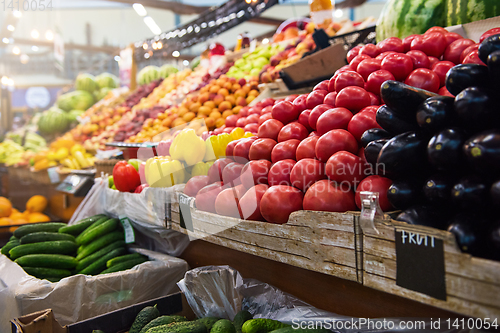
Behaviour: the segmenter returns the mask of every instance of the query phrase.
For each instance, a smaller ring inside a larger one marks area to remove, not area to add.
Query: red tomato
[[[283,123],[283,124],[287,124],[293,121],[298,119],[300,112],[292,103],[285,101],[281,101],[273,106],[272,110],[272,114],[273,118]],[[313,91],[310,95],[314,93]]]
[[[460,57],[462,52],[468,47],[475,44],[474,40],[468,39],[459,39],[453,42],[447,47],[443,56],[444,60],[450,61],[454,63],[455,64],[460,64]]]
[[[404,52],[406,53],[407,52],[411,50],[411,44],[414,38],[418,36],[420,36],[416,34],[413,34],[403,39]]]
[[[251,137],[249,138],[244,138],[237,141],[239,141],[234,147],[233,154],[234,160],[239,162],[241,163],[245,163],[250,160],[249,157],[249,152],[250,148],[253,143],[257,138],[258,137]]]
[[[364,87],[364,80],[362,76],[358,73],[353,71],[349,71],[347,72],[339,73],[335,80],[335,90],[338,94],[342,89],[346,87],[353,86]]]
[[[379,53],[387,52],[388,51],[392,51],[400,53],[404,53],[404,46],[402,40],[396,37],[390,37],[376,44],[379,50]]]
[[[271,119],[266,121],[261,125],[260,126],[258,130],[258,134],[257,134],[259,138],[268,138],[272,139],[276,141],[278,137],[280,131],[283,126],[284,126],[283,123],[275,119]]]
[[[495,27],[497,28],[493,28],[483,33],[480,38],[479,42],[481,43],[488,37],[492,35],[500,34],[500,27]]]
[[[433,92],[437,93],[440,87],[440,80],[437,74],[431,70],[424,68],[418,68],[413,71],[407,78],[404,83],[414,87],[424,89]]]
[[[478,54],[478,50],[475,50],[468,54],[462,62],[464,64],[474,64],[487,65],[479,58]]]
[[[440,61],[438,58],[431,56],[429,56],[428,59],[430,64],[429,68],[431,68],[437,63]]]
[[[201,175],[199,176],[195,176],[189,179],[185,186],[184,191],[185,194],[191,197],[195,197],[201,188],[205,187],[206,186],[210,183],[210,180],[208,176]]]
[[[304,197],[303,204],[303,210],[336,212],[342,212],[351,211],[356,209],[353,191],[343,189],[342,187],[337,186],[332,182],[328,180],[320,180],[311,186],[307,191]]]
[[[263,218],[268,222],[280,224],[286,223],[291,213],[297,211],[302,210],[303,192],[294,187],[282,185],[277,185],[269,188],[264,194],[260,203],[260,210]]]
[[[260,206],[261,200],[263,196],[269,187],[268,185],[263,184],[259,184],[249,189],[241,198],[238,203],[239,208],[243,219],[257,221],[262,221],[264,220],[260,212]]]
[[[366,112],[370,112],[376,114],[376,113],[379,108],[379,106],[369,106],[364,108],[358,113]]]
[[[311,131],[312,129],[309,124],[309,117],[312,110],[307,109],[307,110],[302,111],[300,115],[299,116],[298,122],[304,126],[308,131]]]
[[[348,125],[348,131],[353,135],[355,139],[359,141],[362,135],[366,130],[374,128],[381,128],[376,121],[376,113],[369,111],[365,111],[357,114],[353,116]]]
[[[247,189],[252,187],[258,184],[268,184],[268,174],[271,167],[271,162],[267,160],[254,160],[249,162],[242,168],[240,176],[241,182]]]
[[[355,56],[356,57],[359,53],[359,52],[362,47],[362,46],[359,45],[354,47],[347,53],[347,60],[349,64]]]
[[[335,103],[336,107],[342,107],[346,108],[355,113],[367,106],[371,105],[370,97],[368,93],[364,88],[356,86],[349,86],[341,90],[337,95]]]
[[[296,139],[292,139],[287,141],[281,142],[274,146],[272,151],[271,154],[271,159],[274,164],[278,161],[279,161],[287,159],[291,159],[295,160],[296,158],[296,150],[300,142],[301,141]]]
[[[335,153],[343,150],[355,153],[358,151],[358,145],[353,135],[347,131],[342,129],[336,129],[330,131],[323,135],[319,138],[316,144],[315,150],[316,156],[320,161],[326,163],[329,158]]]
[[[438,94],[443,96],[456,97],[450,93],[447,89],[446,86],[444,86],[439,89]]]
[[[329,80],[326,80],[322,81],[316,85],[313,89],[314,90],[328,90],[328,88]],[[297,95],[296,95],[297,97],[299,96]]]
[[[287,185],[291,186],[290,175],[291,171],[293,167],[296,163],[296,161],[291,159],[282,160],[274,163],[269,171],[268,176],[268,182],[270,186],[281,185]]]
[[[296,153],[296,157],[297,161],[298,161],[305,158],[315,158],[315,148],[317,141],[319,138],[319,136],[311,136],[301,141],[297,148]]]
[[[448,61],[440,61],[433,66],[432,69],[438,76],[440,80],[440,86],[444,86],[445,85],[446,75],[450,69],[454,67],[455,66],[452,62]]]
[[[221,158],[216,160],[210,168],[209,167],[208,174],[210,183],[218,182],[222,181],[222,173],[225,167],[229,164],[233,162],[231,159],[227,158]],[[231,155],[232,157],[232,152]]]
[[[196,201],[196,206],[198,210],[216,213],[215,206],[215,202],[218,194],[228,187],[222,185],[222,182],[216,182],[206,186],[199,190],[196,196],[195,203]]]
[[[438,33],[444,34],[448,33],[448,29],[447,31],[445,28],[437,26],[435,26],[430,28],[423,34],[433,33],[437,32]]]
[[[380,206],[383,211],[388,211],[392,209],[392,206],[387,198],[387,192],[392,183],[390,179],[376,175],[372,175],[364,179],[359,185],[356,191],[355,198],[356,204],[358,208],[361,208],[360,192],[365,191],[379,193],[379,202]]]
[[[258,139],[253,142],[250,148],[249,153],[249,160],[267,160],[271,161],[271,154],[272,150],[277,143],[275,140],[267,138],[261,138],[263,139]]]
[[[411,57],[413,63],[413,67],[414,69],[419,68],[430,68],[430,62],[428,56],[423,52],[419,50],[412,50],[406,53],[406,54]]]
[[[228,164],[224,169],[222,173],[223,183],[232,187],[241,184],[241,180],[240,175],[241,175],[241,171],[245,165],[235,162]]]
[[[354,58],[349,64],[350,69],[353,71],[354,71],[358,68],[357,67],[362,60],[368,59],[372,58],[370,56],[363,54],[359,54],[358,56],[354,57]],[[343,66],[341,69],[344,68]],[[340,70],[336,71],[339,72]]]
[[[303,94],[296,98],[293,102],[293,104],[299,112],[303,111],[303,110],[307,109],[306,104],[306,102],[308,94]]]
[[[333,107],[335,106],[335,102],[337,94],[337,92],[335,91],[331,91],[333,92],[328,93],[325,97],[323,101],[323,104],[329,105]]]
[[[291,182],[293,186],[298,188],[303,191],[306,191],[311,185],[320,180],[326,178],[324,170],[324,164],[317,160],[313,158],[306,158],[298,161],[294,166],[291,172],[290,177]]]
[[[347,129],[349,122],[354,115],[347,109],[342,107],[338,107],[326,111],[319,117],[316,124],[316,128],[319,135],[322,135],[333,129]]]
[[[268,113],[264,114],[259,117],[258,123],[259,127],[261,125],[266,121],[270,119],[273,119],[271,113]]]
[[[367,44],[362,47],[359,52],[360,55],[367,55],[373,58],[377,56],[380,52],[376,45],[369,43],[371,44]]]
[[[117,190],[121,192],[133,192],[141,183],[140,175],[139,174],[135,167],[130,164],[126,161],[121,161],[114,165],[113,172],[113,177],[115,184]]]
[[[413,69],[413,63],[411,57],[405,54],[389,54],[382,62],[382,69],[388,71],[393,74],[396,80],[400,81],[405,79],[408,75]]]
[[[237,186],[233,188],[228,188],[221,191],[217,196],[215,202],[215,210],[217,214],[224,216],[232,217],[237,218],[241,218],[238,206],[238,202],[240,198],[244,195],[244,188],[241,186]]]
[[[475,45],[471,45],[468,47],[463,51],[462,52],[460,56],[460,62],[464,62],[463,61],[466,57],[467,56],[471,53],[476,50],[478,50],[480,44],[473,44]]]
[[[325,166],[325,170],[326,174],[330,180],[335,182],[340,185],[343,183],[347,184],[350,190],[355,189],[360,182],[366,176],[364,163],[360,157],[352,153],[344,151],[339,151],[331,156],[328,160]]]
[[[309,133],[305,126],[297,122],[293,122],[284,126],[280,131],[278,137],[278,142],[281,142],[286,141],[291,139],[295,139],[302,140],[308,137]]]
[[[391,72],[382,69],[374,72],[369,75],[366,83],[365,88],[368,91],[373,93],[377,95],[380,95],[380,87],[385,81],[390,80],[395,80],[395,79]]]
[[[382,61],[387,55],[392,54],[397,54],[398,52],[391,51],[388,51],[384,52],[380,54],[375,58],[378,59]]]
[[[332,108],[330,105],[322,104],[317,106],[310,112],[309,119],[308,118],[309,125],[312,129],[316,129],[317,119],[326,111]]]
[[[370,97],[370,105],[377,106],[381,105],[380,104],[380,100],[378,96],[371,92],[368,92],[368,93]]]
[[[449,32],[444,34],[446,41],[447,45],[448,45],[455,41],[459,39],[463,39],[463,37],[457,33],[451,32]]]
[[[349,66],[351,65],[346,65],[344,66],[339,69],[334,73],[334,77],[338,74],[339,74],[346,71],[350,71],[354,70]],[[363,59],[368,57],[363,55],[362,58]]]
[[[328,91],[326,90],[316,90],[308,94],[308,96],[306,100],[306,105],[308,109],[312,109],[318,105],[322,104],[325,97],[328,93]],[[297,117],[296,120],[298,118],[298,114],[297,113]]]
[[[444,52],[447,46],[446,40],[443,34],[438,32],[430,32],[418,37],[414,38],[411,44],[411,50],[420,50],[429,56],[433,56],[439,58]]]
[[[381,69],[381,60],[377,59],[366,59],[362,61],[358,64],[357,71],[361,76],[366,81],[369,75],[373,72]]]
[[[246,117],[246,125],[254,123],[257,124],[260,116],[260,114],[257,114],[253,113],[248,115],[250,116]],[[226,125],[227,127],[227,122]]]

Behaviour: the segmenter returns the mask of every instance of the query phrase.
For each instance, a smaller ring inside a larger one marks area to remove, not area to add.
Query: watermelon
[[[67,113],[66,114],[67,117],[69,122],[76,122],[78,117],[82,115],[85,112],[81,110],[72,110]]]
[[[396,37],[403,38],[413,34],[419,34],[423,33],[431,27],[436,26],[445,26],[445,0],[388,0],[383,8],[382,12],[377,23],[376,31],[377,41],[381,41],[389,37]]]
[[[500,15],[500,0],[446,0],[446,26],[458,25],[476,21]]]
[[[38,123],[38,128],[41,133],[46,134],[51,134],[60,133],[64,132],[67,128],[69,123],[68,118],[65,112],[60,109],[53,107],[42,114]]]
[[[138,74],[138,83],[141,85],[147,84],[160,78],[159,71],[159,67],[150,65],[151,66],[147,66],[141,70]]]
[[[57,101],[57,106],[61,109],[65,111],[75,110],[86,110],[94,104],[94,99],[93,95],[86,91],[82,90],[77,90],[72,92],[64,94],[59,97]]]
[[[95,77],[95,81],[98,87],[98,89],[107,88],[114,88],[118,87],[118,82],[119,82],[118,78],[114,75],[109,73],[103,73]]]
[[[104,87],[99,90],[95,91],[94,94],[95,99],[98,101],[104,98],[112,89],[108,87]]]
[[[75,89],[78,90],[83,90],[91,93],[97,89],[97,85],[95,81],[95,77],[94,76],[90,74],[85,73],[83,74],[79,74],[76,79],[75,84]]]
[[[162,66],[159,71],[159,76],[162,78],[166,78],[170,75],[178,72],[178,70],[175,66],[167,64],[166,64]]]

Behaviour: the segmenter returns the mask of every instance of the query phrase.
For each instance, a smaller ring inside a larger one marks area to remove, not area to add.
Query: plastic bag
[[[189,244],[189,238],[184,234],[165,228],[165,210],[167,203],[172,202],[175,189],[179,187],[163,188],[145,188],[140,194],[120,192],[109,188],[107,179],[96,178],[95,183],[83,201],[78,207],[69,223],[71,225],[82,219],[96,214],[105,213],[110,216],[117,217],[127,216],[130,220],[134,228],[150,238],[150,240],[145,239],[141,245],[149,249],[175,256],[179,256]]]
[[[146,255],[152,260],[141,264],[132,269],[109,274],[92,276],[80,274],[65,278],[56,283],[38,279],[27,274],[21,267],[4,255],[0,255],[0,285],[6,286],[0,289],[0,332],[10,332],[9,320],[34,312],[51,308],[60,324],[65,325],[86,319],[140,302],[171,294],[177,290],[176,283],[188,269],[188,264],[184,260],[142,249],[134,249],[134,251]]]
[[[325,328],[335,332],[349,333],[360,332],[366,333],[385,332],[471,332],[474,330],[448,330],[442,322],[441,329],[431,326],[431,320],[427,318],[380,318],[372,319],[343,316],[316,308],[307,303],[268,284],[252,279],[243,279],[238,271],[228,266],[207,266],[194,269],[186,272],[184,279],[178,282],[178,286],[184,294],[188,303],[197,317],[213,316],[233,320],[235,314],[241,310],[247,310],[256,318],[266,318],[278,320],[298,329],[302,324],[304,328]],[[416,323],[417,321],[424,325],[418,329],[399,329],[399,323]],[[389,327],[394,324],[394,328]]]

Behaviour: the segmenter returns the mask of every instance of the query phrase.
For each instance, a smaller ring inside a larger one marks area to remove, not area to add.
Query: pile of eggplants
[[[500,35],[493,35],[484,40],[478,50],[479,57],[487,66],[476,64],[464,64],[456,66],[449,71],[446,78],[446,89],[456,97],[441,96],[394,81],[386,81],[381,88],[381,96],[386,104],[378,108],[376,120],[383,129],[370,129],[363,134],[362,141],[365,146],[365,157],[377,173],[391,179],[393,183],[388,192],[388,198],[395,209],[402,211],[396,219],[409,223],[428,226],[450,231],[456,236],[457,242],[462,251],[490,259],[500,260],[500,215],[494,209],[500,209]]]

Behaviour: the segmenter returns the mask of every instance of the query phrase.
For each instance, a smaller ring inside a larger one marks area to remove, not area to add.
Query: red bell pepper
[[[113,178],[115,183],[115,187],[122,192],[133,192],[141,183],[139,174],[133,166],[125,161],[120,161],[114,166],[113,171]]]

